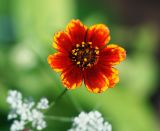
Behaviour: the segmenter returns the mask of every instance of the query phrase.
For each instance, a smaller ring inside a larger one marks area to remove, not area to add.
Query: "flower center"
[[[81,68],[84,69],[89,68],[87,67],[92,67],[97,61],[99,53],[99,48],[97,47],[93,48],[92,46],[92,42],[88,42],[88,43],[83,42],[80,44],[76,44],[76,47],[72,50],[71,54],[71,58],[73,62],[75,62],[76,65]]]

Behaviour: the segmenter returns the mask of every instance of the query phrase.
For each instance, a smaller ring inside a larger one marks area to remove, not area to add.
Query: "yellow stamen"
[[[86,42],[82,42],[82,45],[86,44],[84,43]]]
[[[78,61],[77,64],[78,66],[80,63],[80,61]]]
[[[77,56],[77,52],[75,52],[74,55]]]
[[[86,53],[90,52],[89,51],[89,49],[86,49]]]
[[[75,51],[75,49],[73,49],[72,52],[73,54]]]
[[[91,64],[90,63],[86,66],[91,67]]]
[[[87,58],[84,58],[84,61],[87,62]]]
[[[98,56],[99,53],[99,50],[95,50],[95,52]]]
[[[95,47],[95,49],[100,49],[97,47]]]
[[[79,47],[81,45],[77,44],[76,43],[76,47]]]

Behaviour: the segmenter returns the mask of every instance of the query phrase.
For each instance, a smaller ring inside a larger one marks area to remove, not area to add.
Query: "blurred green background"
[[[156,0],[151,1],[147,0],[142,0],[140,1],[134,0],[54,0],[1,0],[0,3],[0,131],[8,131],[11,123],[11,121],[7,121],[7,115],[9,110],[9,106],[6,102],[7,90],[14,89],[21,91],[24,96],[31,96],[38,101],[41,97],[45,96],[51,101],[57,97],[64,88],[61,83],[59,75],[50,68],[47,62],[47,56],[55,51],[52,47],[52,39],[55,32],[65,29],[66,24],[73,18],[79,19],[85,24],[89,26],[99,23],[103,23],[109,26],[111,33],[111,43],[117,43],[127,50],[127,60],[116,67],[120,70],[120,81],[115,88],[107,90],[107,91],[101,94],[95,94],[88,92],[85,86],[68,92],[47,114],[50,115],[57,116],[70,117],[77,116],[80,111],[85,110],[83,111],[99,110],[103,115],[113,126],[113,131],[160,131],[159,122],[160,124],[160,84],[159,80],[160,76],[160,63],[159,59],[160,55],[159,35],[160,19],[159,15],[160,9],[160,3]],[[48,125],[45,131],[65,131],[71,127],[71,123],[52,120],[47,120]]]

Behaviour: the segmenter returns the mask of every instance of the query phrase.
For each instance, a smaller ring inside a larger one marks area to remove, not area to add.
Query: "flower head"
[[[62,31],[55,34],[53,46],[58,52],[48,56],[48,62],[52,68],[56,71],[61,71],[61,78],[64,85],[66,87],[69,89],[73,89],[81,85],[83,80],[88,90],[95,93],[99,93],[104,91],[108,88],[113,87],[119,80],[118,74],[118,70],[113,67],[113,66],[118,64],[125,59],[126,55],[126,51],[121,47],[117,45],[112,44],[106,45],[110,40],[110,32],[107,26],[100,24],[94,25],[89,28],[81,23],[80,20],[72,20],[67,26],[65,31]]]
[[[96,111],[92,111],[88,113],[82,112],[80,113],[78,117],[75,117],[72,125],[72,128],[67,131],[112,131],[112,127],[107,121],[106,123],[100,112]]]
[[[37,104],[32,100],[28,99],[23,99],[22,94],[19,92],[15,90],[10,90],[8,93],[7,102],[10,104],[11,110],[8,116],[8,118],[9,120],[14,119],[13,124],[11,126],[10,130],[13,131],[19,131],[24,130],[26,125],[29,123],[33,124],[32,125],[32,128],[36,128],[36,130],[41,130],[45,128],[46,126],[46,121],[44,120],[44,116],[42,112],[42,110],[47,109],[49,107],[48,104],[48,100],[46,98],[42,98]],[[16,118],[18,119],[20,120],[16,120]]]

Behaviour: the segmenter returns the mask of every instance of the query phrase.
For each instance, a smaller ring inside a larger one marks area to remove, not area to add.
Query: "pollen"
[[[79,67],[82,69],[90,68],[91,67],[96,64],[99,56],[99,48],[97,47],[92,47],[92,42],[88,42],[88,43],[83,42],[80,44],[76,44],[75,48],[71,51],[71,56],[70,54],[71,58],[72,62],[73,62]]]
[[[98,50],[100,48],[96,47],[94,48]]]
[[[85,63],[87,60],[87,58],[84,58]]]
[[[77,44],[76,43],[76,47],[79,47],[81,45]]]
[[[75,50],[76,49],[72,50],[72,53],[76,52],[75,51]]]
[[[95,50],[95,52],[98,56],[99,53],[99,50]]]
[[[76,55],[74,56],[77,56],[77,52],[76,52],[72,54]]]
[[[77,64],[78,66],[80,63],[80,61],[78,61]]]

